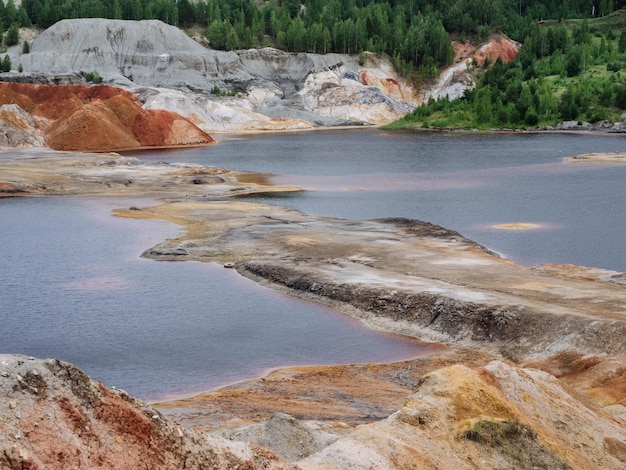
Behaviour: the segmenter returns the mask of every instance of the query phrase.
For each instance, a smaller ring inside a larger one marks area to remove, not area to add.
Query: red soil
[[[503,36],[495,36],[487,43],[477,50],[470,42],[461,43],[454,40],[452,44],[455,51],[455,56],[454,63],[456,64],[469,59],[476,59],[477,63],[482,66],[487,58],[493,63],[499,58],[506,63],[511,61],[516,58],[519,47],[515,42]]]
[[[212,143],[213,139],[190,121],[177,114],[165,111],[147,111],[142,108],[136,96],[127,91],[105,85],[92,87],[78,85],[64,86],[34,85],[11,83],[0,83],[0,105],[15,103],[30,114],[54,121],[45,132],[46,144],[52,148],[60,150],[95,151],[108,151],[153,146],[171,146],[202,145]]]

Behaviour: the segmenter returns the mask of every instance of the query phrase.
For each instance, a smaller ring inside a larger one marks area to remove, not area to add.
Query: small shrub
[[[84,74],[84,77],[87,82],[91,83],[98,84],[102,83],[103,79],[102,78],[98,73],[99,72],[93,71],[95,72],[89,72]]]
[[[621,63],[617,61],[613,61],[615,62],[610,62],[606,64],[607,71],[613,72],[617,72],[621,70]]]
[[[10,72],[12,67],[12,64],[10,58],[7,53],[4,57],[0,64],[0,72]]]

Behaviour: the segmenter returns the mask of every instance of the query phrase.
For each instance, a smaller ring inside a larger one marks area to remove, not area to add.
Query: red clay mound
[[[148,110],[135,116],[133,130],[134,134],[139,140],[142,146],[168,146],[195,145],[202,142],[202,140],[206,134],[186,119],[175,113],[163,110]]]
[[[454,41],[452,44],[455,51],[455,56],[454,63],[456,64],[471,59],[476,59],[477,63],[482,66],[487,58],[493,63],[499,58],[506,64],[516,58],[519,49],[519,45],[505,36],[497,35],[492,37],[489,41],[477,50],[470,42],[466,42],[462,43]]]
[[[81,106],[66,118],[57,120],[48,130],[46,134],[46,143],[52,148],[57,150],[94,151],[137,148],[141,146],[128,129],[124,127],[114,112],[101,100]]]
[[[478,50],[475,56],[478,63],[482,66],[487,58],[493,63],[499,58],[505,63],[507,63],[515,59],[518,53],[518,45],[510,39],[503,37],[496,37]]]
[[[121,150],[140,147],[202,145],[212,143],[213,139],[188,120],[177,114],[165,111],[147,111],[142,108],[135,95],[127,91],[108,86],[59,86],[0,83],[0,105],[14,103],[31,114],[54,121],[45,134],[47,145],[56,150],[99,151]]]

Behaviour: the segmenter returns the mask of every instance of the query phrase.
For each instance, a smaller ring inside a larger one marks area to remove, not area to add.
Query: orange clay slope
[[[0,83],[0,106],[6,104],[16,104],[32,115],[44,119],[39,122],[48,147],[58,150],[91,151],[104,151],[121,150],[146,147],[168,147],[202,145],[210,144],[214,141],[209,135],[185,118],[175,113],[162,110],[144,110],[135,95],[125,90],[105,85],[92,87],[80,85],[57,86],[53,85],[35,85],[12,83]]]

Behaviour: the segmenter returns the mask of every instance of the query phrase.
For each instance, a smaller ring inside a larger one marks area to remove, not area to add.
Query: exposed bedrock
[[[371,320],[388,319],[395,321],[399,331],[434,340],[438,339],[450,344],[463,343],[467,345],[474,343],[514,361],[561,350],[579,350],[591,354],[626,355],[626,325],[623,321],[601,320],[570,314],[558,315],[519,303],[485,303],[455,298],[428,288],[423,291],[399,287],[394,288],[373,286],[365,281],[361,283],[342,283],[333,278],[310,273],[298,266],[290,263],[246,262],[239,269],[248,276],[284,286],[306,297],[315,298],[340,307],[357,309],[357,315]]]
[[[0,469],[29,469],[64,470],[69,468],[84,469],[129,469],[133,468],[186,469],[283,469],[296,468],[283,462],[273,453],[259,447],[238,442],[231,442],[181,427],[166,418],[153,408],[121,391],[107,388],[91,379],[84,373],[72,365],[56,360],[43,360],[17,355],[0,355],[0,387],[3,397],[0,407]]]
[[[397,119],[416,107],[416,98],[413,89],[400,78],[386,59],[371,55],[366,66],[361,66],[353,55],[289,53],[270,48],[229,52],[206,49],[177,28],[158,21],[131,21],[96,19],[61,20],[34,39],[29,55],[15,49],[10,51],[13,63],[22,65],[24,73],[7,75],[5,80],[38,80],[43,76],[48,84],[54,79],[66,82],[96,72],[106,83],[132,89],[151,102],[150,107],[167,106],[173,99],[157,101],[153,95],[169,90],[179,90],[189,97],[190,102],[173,110],[189,118],[205,131],[234,130],[287,129],[311,127],[316,125],[381,124]],[[229,109],[231,115],[223,109],[219,118],[206,119],[206,115],[221,107]]]
[[[547,356],[573,349],[584,354],[626,355],[626,321],[625,317],[626,293],[622,285],[602,281],[603,277],[574,278],[558,269],[543,272],[522,267],[491,253],[483,247],[453,231],[428,223],[403,219],[356,221],[316,217],[281,208],[251,204],[190,203],[152,208],[164,218],[175,208],[177,218],[189,210],[205,227],[203,234],[165,242],[157,248],[183,248],[188,254],[185,258],[234,263],[243,274],[285,289],[295,294],[333,304],[379,327],[431,340],[472,347],[479,347],[515,361]],[[161,259],[169,259],[149,249],[145,256]]]

